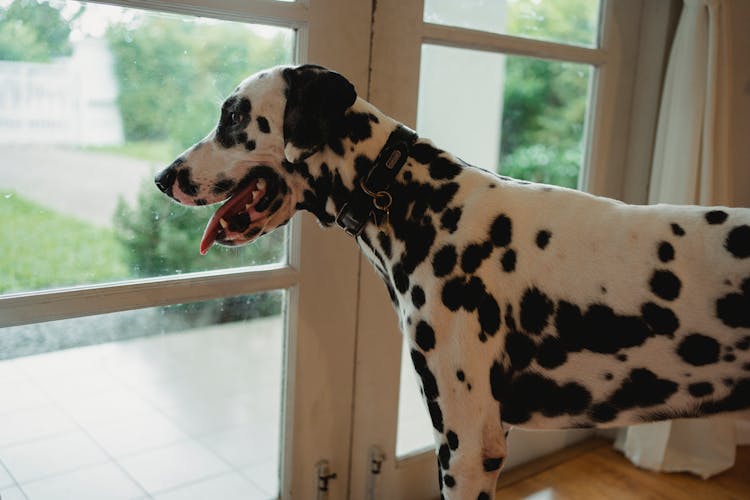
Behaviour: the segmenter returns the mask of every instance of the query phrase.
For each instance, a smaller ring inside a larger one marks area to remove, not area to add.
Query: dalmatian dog
[[[352,235],[383,279],[395,306],[434,428],[441,493],[445,499],[493,499],[496,480],[505,459],[507,429],[512,426],[543,429],[622,426],[658,420],[744,411],[750,407],[750,209],[667,205],[635,206],[568,189],[519,181],[474,168],[403,126],[360,97],[344,76],[316,65],[273,68],[245,79],[223,103],[217,127],[156,176],[157,188],[184,205],[220,205],[207,225],[199,250],[204,253],[214,244],[243,245],[287,223],[297,210],[309,210],[324,227],[340,227]]]

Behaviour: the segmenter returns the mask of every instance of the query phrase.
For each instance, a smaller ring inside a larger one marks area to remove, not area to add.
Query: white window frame
[[[359,255],[355,244],[344,235],[330,231],[325,234],[311,215],[296,216],[289,226],[289,244],[286,263],[248,268],[231,269],[0,295],[0,327],[20,325],[164,305],[204,300],[281,289],[287,291],[284,387],[282,433],[284,437],[281,459],[281,497],[286,498],[312,498],[318,486],[316,462],[326,459],[338,477],[331,484],[330,499],[345,498],[348,485],[354,362]],[[315,62],[336,68],[350,78],[358,88],[367,88],[369,35],[371,10],[370,3],[341,0],[323,0],[289,3],[266,0],[112,0],[104,3],[140,9],[286,27],[296,30],[296,61]]]

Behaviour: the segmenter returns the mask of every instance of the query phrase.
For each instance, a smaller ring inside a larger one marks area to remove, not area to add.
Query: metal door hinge
[[[375,445],[370,447],[369,451],[368,474],[366,496],[367,500],[377,500],[377,479],[380,474],[382,469],[382,465],[385,460],[385,454],[379,446]]]
[[[330,465],[327,460],[321,460],[316,464],[317,478],[317,482],[316,486],[317,492],[316,500],[327,500],[329,488],[329,480],[336,479],[337,475],[335,472],[331,472]]]

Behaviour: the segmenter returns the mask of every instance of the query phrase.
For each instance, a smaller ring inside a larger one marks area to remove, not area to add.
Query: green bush
[[[69,37],[71,31],[70,22],[62,17],[60,9],[49,4],[31,0],[15,0],[5,8],[0,7],[0,60],[42,62],[47,62],[56,57],[68,56],[73,52]],[[83,12],[83,6],[72,16],[71,21]]]
[[[255,34],[242,24],[187,23],[175,18],[151,15],[133,22],[110,25],[107,36],[115,61],[115,72],[119,86],[118,103],[128,141],[155,140],[168,140],[181,151],[206,135],[216,122],[220,103],[240,81],[252,73],[268,67],[291,61],[291,41],[281,35],[268,39]]]

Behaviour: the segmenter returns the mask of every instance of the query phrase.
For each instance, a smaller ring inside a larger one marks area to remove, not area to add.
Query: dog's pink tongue
[[[215,241],[217,233],[218,225],[218,219],[214,220],[213,217],[209,222],[205,230],[200,243],[200,251],[201,255],[205,255],[210,247],[212,246]]]
[[[257,189],[257,180],[256,180],[233,196],[213,214],[206,227],[200,243],[200,253],[204,256],[216,240],[220,226],[220,220],[228,214],[234,215],[245,209],[245,205],[249,204],[254,205],[261,198],[262,194],[257,197],[254,201],[251,193]]]

